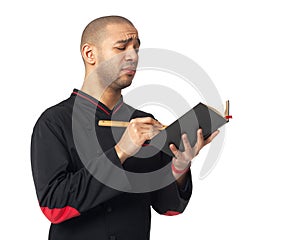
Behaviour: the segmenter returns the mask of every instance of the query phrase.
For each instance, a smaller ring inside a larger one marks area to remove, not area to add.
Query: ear
[[[96,62],[95,52],[95,48],[91,45],[87,43],[86,43],[82,46],[81,51],[81,53],[84,60],[87,64],[94,65]]]

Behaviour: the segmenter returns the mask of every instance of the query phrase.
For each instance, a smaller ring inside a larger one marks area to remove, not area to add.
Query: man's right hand
[[[116,152],[122,164],[124,163],[127,158],[132,156],[140,150],[145,141],[150,140],[156,135],[158,134],[160,130],[163,126],[160,122],[150,117],[143,117],[141,118],[136,118],[131,120],[120,140],[115,147]]]

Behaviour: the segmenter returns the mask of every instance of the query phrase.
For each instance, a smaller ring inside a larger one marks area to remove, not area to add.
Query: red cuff
[[[173,171],[177,174],[182,174],[187,172],[190,168],[190,164],[187,166],[188,167],[182,170],[176,169],[176,168],[173,163],[172,161],[171,168],[172,166],[172,171]]]
[[[55,208],[51,209],[47,207],[41,207],[41,209],[44,214],[49,220],[52,223],[57,224],[61,222],[65,221],[69,219],[80,215],[79,211],[72,207],[68,206],[61,208]]]
[[[162,215],[169,216],[173,216],[181,214],[180,212],[174,211],[168,211],[166,212]]]

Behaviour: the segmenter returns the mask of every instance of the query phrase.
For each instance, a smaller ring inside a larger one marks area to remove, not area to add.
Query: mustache
[[[121,66],[121,69],[125,69],[136,70],[137,66],[137,62],[129,62],[131,63],[126,63]]]

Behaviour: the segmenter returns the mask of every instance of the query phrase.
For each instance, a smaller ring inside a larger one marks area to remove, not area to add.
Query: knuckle
[[[133,123],[137,121],[136,119],[132,119],[131,118],[130,123]]]

